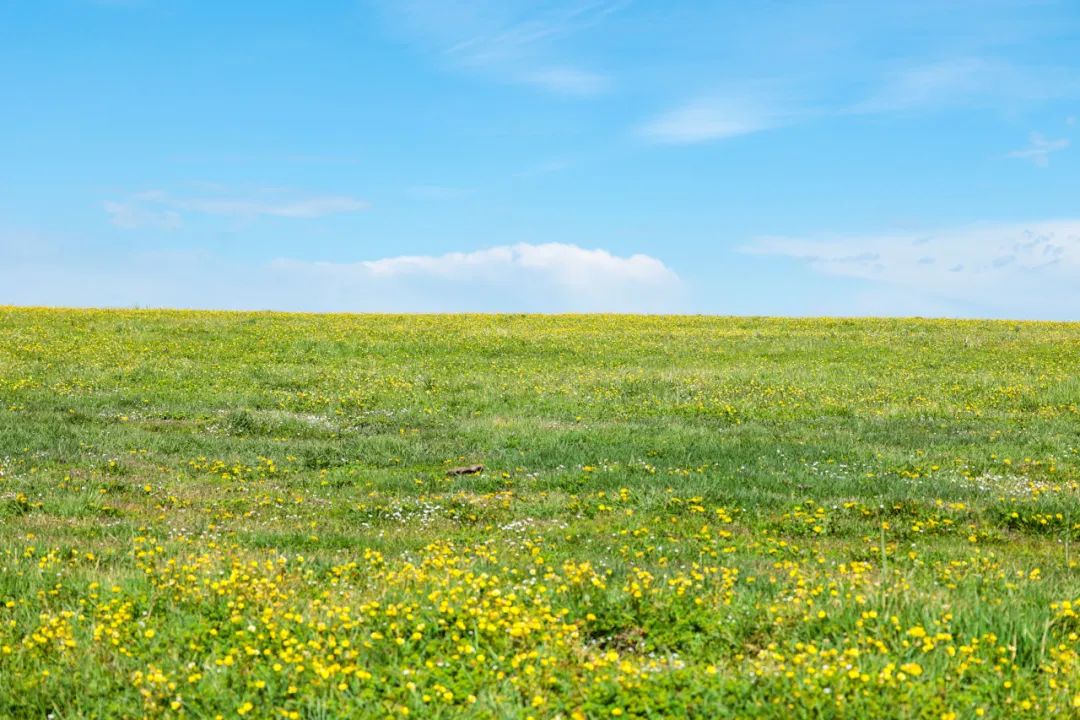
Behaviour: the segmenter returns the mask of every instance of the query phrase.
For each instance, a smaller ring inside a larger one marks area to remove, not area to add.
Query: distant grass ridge
[[[1071,717],[1080,712],[1080,501],[1080,324],[941,320],[715,318],[679,316],[361,315],[0,308],[0,717],[534,717]],[[482,475],[447,477],[448,468],[483,463]]]

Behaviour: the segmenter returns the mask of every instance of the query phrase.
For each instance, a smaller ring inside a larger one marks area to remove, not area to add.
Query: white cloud
[[[640,254],[622,256],[603,250],[558,243],[499,246],[471,252],[392,257],[352,263],[314,262],[292,259],[255,263],[196,249],[165,249],[150,247],[132,252],[118,251],[108,243],[70,242],[33,233],[0,228],[0,304],[117,307],[170,307],[331,312],[591,312],[675,312],[687,309],[685,289],[678,275],[658,259]]]
[[[111,223],[126,229],[146,228],[173,229],[182,225],[182,212],[246,219],[254,219],[262,216],[298,219],[307,219],[362,211],[369,207],[369,203],[361,199],[345,196],[318,196],[295,199],[286,199],[277,197],[249,198],[221,195],[205,197],[180,197],[154,190],[137,193],[122,201],[108,200],[103,203],[104,210],[109,214]]]
[[[399,256],[353,263],[311,262],[279,258],[272,266],[282,278],[310,287],[324,306],[388,310],[569,311],[660,311],[680,308],[684,292],[679,276],[658,259],[645,255],[617,256],[605,250],[560,243],[533,244],[521,243],[468,252],[455,252],[442,255]]]
[[[897,288],[966,306],[978,314],[1065,318],[1080,318],[1080,218],[1011,224],[984,224],[919,232],[823,238],[764,237],[755,241],[743,250],[752,254],[781,256],[801,261],[822,274],[870,281],[891,292]]]
[[[1029,160],[1037,166],[1042,167],[1048,166],[1050,153],[1059,151],[1069,147],[1070,143],[1067,139],[1048,140],[1036,131],[1030,135],[1030,145],[1026,148],[1010,152],[1009,157]]]

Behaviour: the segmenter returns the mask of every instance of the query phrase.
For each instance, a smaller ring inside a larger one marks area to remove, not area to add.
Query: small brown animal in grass
[[[446,474],[449,476],[469,475],[481,473],[484,469],[484,465],[478,464],[477,465],[455,468],[448,470]]]

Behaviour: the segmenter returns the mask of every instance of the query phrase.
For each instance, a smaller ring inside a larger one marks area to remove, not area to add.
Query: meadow
[[[1044,718],[1080,715],[1080,501],[1080,324],[972,321],[493,315],[417,316],[19,309],[0,307],[0,718],[536,718],[781,717]],[[480,474],[451,475],[448,469],[482,463]]]

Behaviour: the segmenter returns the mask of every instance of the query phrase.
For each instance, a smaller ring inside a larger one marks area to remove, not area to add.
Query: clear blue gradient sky
[[[1073,1],[706,2],[455,0],[272,2],[169,0],[0,0],[0,304],[155,306],[312,310],[665,311],[741,314],[921,315],[1080,319],[1080,5]]]

